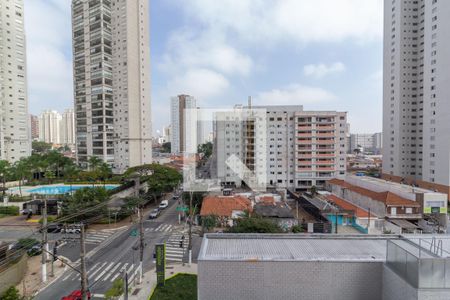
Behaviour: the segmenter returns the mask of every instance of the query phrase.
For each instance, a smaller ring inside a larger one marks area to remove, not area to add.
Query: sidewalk
[[[156,273],[155,269],[151,269],[150,271],[146,272],[143,276],[143,282],[132,287],[131,291],[129,295],[129,299],[138,300],[148,300],[150,297],[156,285]],[[197,274],[197,264],[192,264],[190,268],[188,264],[183,265],[179,264],[170,265],[166,266],[166,279],[170,278],[179,273]]]

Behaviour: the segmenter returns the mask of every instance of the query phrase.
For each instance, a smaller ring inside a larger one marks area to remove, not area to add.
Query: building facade
[[[347,117],[345,112],[319,111],[303,111],[302,106],[256,106],[251,109],[264,112],[265,124],[249,124],[233,118],[236,112],[221,112],[216,114],[221,117],[216,117],[214,128],[215,141],[214,145],[217,171],[217,177],[227,185],[241,186],[241,180],[239,174],[233,171],[233,167],[239,169],[239,164],[234,167],[225,162],[233,155],[239,158],[250,170],[255,172],[256,176],[261,176],[260,172],[265,172],[267,186],[279,188],[292,188],[298,190],[308,190],[313,186],[324,187],[326,181],[333,178],[345,176],[346,168],[346,151]],[[262,144],[264,149],[258,149]],[[235,110],[241,109],[237,106]]]
[[[34,140],[39,139],[39,117],[35,115],[30,115],[31,136],[31,138]]]
[[[40,114],[39,119],[39,140],[47,143],[56,144],[61,144],[61,126],[62,116],[57,111],[51,110],[47,110]]]
[[[185,118],[189,118],[191,114],[185,114],[185,110],[190,109],[197,109],[196,100],[194,97],[187,95],[180,95],[171,98],[171,131],[170,133],[171,151],[172,154],[178,154],[186,152],[187,144],[193,142],[196,144],[197,134],[186,134],[187,132],[186,125],[191,122]],[[195,139],[195,142],[190,140]]]
[[[24,7],[23,0],[12,0],[10,1],[2,1],[0,5],[0,116],[0,159],[14,162],[31,155],[31,144],[30,121],[28,113],[27,82],[26,41],[24,27]]]
[[[72,13],[74,68],[74,80],[77,160],[80,165],[86,167],[89,157],[97,156],[112,166],[115,173],[123,173],[127,168],[151,162],[151,141],[150,62],[149,37],[148,1],[102,0],[87,1],[83,0],[72,0]]]
[[[60,142],[61,144],[70,145],[74,145],[75,143],[75,117],[74,110],[72,109],[67,109],[63,112],[60,124]]]
[[[429,188],[433,188],[449,194],[450,190],[450,125],[448,118],[450,111],[448,100],[450,93],[450,58],[448,51],[450,44],[450,27],[448,23],[450,15],[450,2],[437,0],[399,1],[386,0],[384,7],[384,78],[383,131],[384,135],[383,160],[383,176],[388,180],[405,181]]]
[[[382,133],[377,133],[373,134],[350,134],[350,144],[349,153],[353,153],[357,149],[361,150],[365,153],[380,154],[382,149]]]

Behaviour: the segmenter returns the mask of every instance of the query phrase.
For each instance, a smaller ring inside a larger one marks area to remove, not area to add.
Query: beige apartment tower
[[[151,135],[150,66],[148,0],[127,1],[123,0],[72,0],[74,70],[74,79],[77,161],[85,168],[91,155],[99,157],[112,166],[115,173],[123,173],[127,168],[152,162]]]
[[[383,103],[383,178],[421,186],[449,194],[450,190],[450,72],[450,0],[419,0],[415,1],[393,0],[384,0],[384,80]]]
[[[24,28],[24,9],[23,0],[0,1],[0,160],[6,160],[10,162],[14,162],[31,155],[31,144],[30,121],[28,113],[27,84],[26,71],[27,64],[26,61],[26,44]]]

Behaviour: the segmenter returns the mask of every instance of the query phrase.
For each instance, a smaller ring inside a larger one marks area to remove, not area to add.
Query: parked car
[[[159,206],[159,209],[164,209],[168,207],[168,200],[162,200]]]
[[[159,209],[157,208],[155,209],[154,209],[150,212],[149,217],[149,219],[156,219],[160,214],[161,213]]]
[[[81,227],[78,225],[68,225],[63,228],[62,228],[61,232],[63,233],[76,234],[80,234],[81,232]]]
[[[37,244],[31,247],[31,248],[27,250],[27,253],[30,257],[35,256],[42,254],[42,246],[41,244]]]
[[[47,225],[47,232],[50,233],[58,233],[62,231],[64,225],[56,223],[52,223]],[[42,228],[38,231],[42,233],[43,229]]]
[[[69,295],[62,298],[60,299],[63,300],[82,300],[82,295],[81,290],[75,290]],[[91,295],[90,291],[87,291],[87,299],[91,299]]]
[[[172,199],[175,200],[179,199],[179,195],[173,195]]]

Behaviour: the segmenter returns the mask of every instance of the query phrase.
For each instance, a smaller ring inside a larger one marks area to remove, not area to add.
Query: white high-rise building
[[[136,0],[132,1],[120,0],[72,0],[73,51],[74,55],[74,82],[76,125],[76,137],[77,159],[80,165],[86,167],[89,157],[96,156],[111,164],[115,173],[123,173],[129,167],[150,163],[152,159],[152,151],[150,83],[150,66],[148,0]]]
[[[74,145],[75,143],[75,121],[74,110],[72,109],[67,109],[63,112],[60,124],[60,142],[61,144],[70,145]]]
[[[268,187],[293,188],[299,190],[307,190],[313,186],[324,187],[326,180],[334,178],[344,178],[346,170],[346,155],[347,143],[346,138],[348,126],[346,113],[333,111],[304,111],[302,106],[256,106],[252,107],[255,111],[264,110],[265,128],[261,129],[257,119],[252,123],[235,120],[242,106],[237,106],[233,112],[218,112],[213,126],[215,139],[214,146],[217,176],[224,184],[240,186],[241,181],[238,175],[226,162],[232,155],[236,155],[251,171],[255,171],[257,177],[260,170],[264,170]],[[265,166],[260,166],[261,162],[265,162]],[[262,142],[264,149],[259,149]]]
[[[51,110],[47,110],[39,115],[39,140],[47,143],[56,144],[61,144],[61,131],[60,129],[62,117],[57,111]]]
[[[384,64],[383,145],[383,176],[387,179],[407,182],[449,193],[450,177],[450,70],[450,1],[442,0],[418,0],[414,1],[384,0]]]
[[[377,133],[373,134],[350,134],[350,144],[349,153],[353,153],[357,149],[362,149],[364,153],[380,154],[382,147],[382,133]]]
[[[8,1],[1,1],[0,6],[0,159],[14,162],[31,154],[31,144],[30,121],[28,113],[27,82],[26,42],[24,28],[24,9],[23,0],[12,0]]]
[[[180,95],[171,98],[171,133],[170,137],[171,145],[171,154],[180,154],[185,152],[188,146],[187,144],[197,144],[197,134],[189,134],[186,125],[191,123],[191,119],[187,120],[186,118],[190,118],[190,113],[185,114],[185,110],[192,110],[197,108],[196,104],[196,100],[194,97],[187,95]],[[198,126],[198,122],[196,122],[197,126]]]

